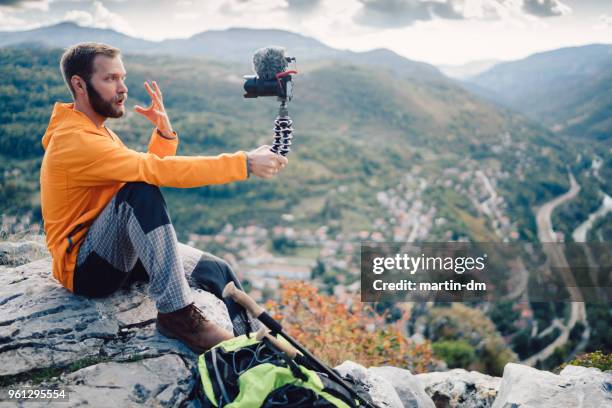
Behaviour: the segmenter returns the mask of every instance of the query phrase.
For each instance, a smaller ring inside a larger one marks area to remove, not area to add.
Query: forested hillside
[[[279,224],[280,215],[293,213],[298,225],[320,226],[327,219],[339,219],[341,230],[372,229],[372,220],[386,216],[376,198],[377,192],[400,188],[407,175],[417,175],[430,184],[418,198],[436,207],[451,220],[450,228],[455,235],[487,236],[494,228],[475,219],[478,211],[460,189],[470,190],[459,174],[480,168],[501,176],[496,182],[506,201],[510,218],[517,219],[517,232],[526,238],[533,237],[532,205],[567,188],[564,165],[573,155],[564,142],[544,129],[477,99],[447,81],[423,82],[399,79],[389,71],[329,62],[303,66],[296,80],[295,100],[289,105],[295,128],[294,147],[287,170],[276,181],[251,180],[226,186],[168,191],[171,210],[180,232],[214,232],[228,222],[238,224],[254,223],[270,227]],[[214,154],[225,151],[246,150],[271,141],[271,128],[278,104],[272,98],[249,100],[242,99],[242,76],[249,68],[207,60],[128,55],[125,59],[128,75],[129,96],[128,105],[148,103],[142,83],[144,79],[156,79],[164,91],[166,104],[181,139],[179,155]],[[14,49],[1,50],[0,95],[4,109],[0,113],[0,153],[2,157],[2,212],[12,214],[31,209],[38,213],[38,169],[43,152],[40,143],[54,102],[70,100],[57,66],[61,51],[32,48]],[[125,118],[108,123],[131,148],[144,150],[150,129],[144,119],[130,111]]]

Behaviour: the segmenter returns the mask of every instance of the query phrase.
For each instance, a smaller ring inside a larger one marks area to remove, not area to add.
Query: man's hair
[[[67,49],[61,57],[60,66],[63,77],[74,98],[75,93],[71,83],[71,79],[73,75],[77,75],[84,79],[88,84],[90,80],[94,69],[93,63],[96,56],[101,55],[112,58],[120,55],[120,50],[114,47],[101,43],[87,42],[89,43],[79,43]]]

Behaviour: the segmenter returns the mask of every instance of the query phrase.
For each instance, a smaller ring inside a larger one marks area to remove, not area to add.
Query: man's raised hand
[[[270,151],[270,146],[264,145],[247,153],[249,160],[251,173],[258,177],[266,179],[276,175],[281,169],[285,167],[288,161],[286,157],[280,155]]]
[[[146,118],[166,137],[172,137],[173,130],[168,116],[164,107],[162,93],[155,81],[152,81],[153,87],[151,87],[146,81],[144,84],[145,89],[151,98],[151,104],[147,109],[135,104],[134,110]]]

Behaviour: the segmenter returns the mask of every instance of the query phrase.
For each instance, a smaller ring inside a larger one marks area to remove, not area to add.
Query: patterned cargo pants
[[[226,303],[236,336],[250,329],[246,312],[231,299],[222,299],[222,290],[229,281],[234,281],[239,287],[240,283],[230,266],[220,258],[178,242],[162,194],[158,187],[141,182],[132,182],[124,185],[111,200],[92,224],[79,251],[74,276],[74,293],[90,297],[104,297],[139,280],[149,281],[149,294],[155,300],[158,311],[164,313],[175,311],[193,302],[190,286],[196,286],[213,293]]]

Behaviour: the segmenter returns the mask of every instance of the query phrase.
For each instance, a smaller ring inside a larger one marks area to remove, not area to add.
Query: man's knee
[[[162,225],[170,224],[170,221],[165,201],[159,187],[142,182],[128,182],[116,193],[115,207],[116,211],[121,205],[127,204],[133,211],[145,233],[146,233]]]
[[[130,203],[149,202],[153,203],[164,202],[163,196],[160,191],[159,187],[143,182],[127,182],[117,193],[117,202],[122,202],[126,201]]]

